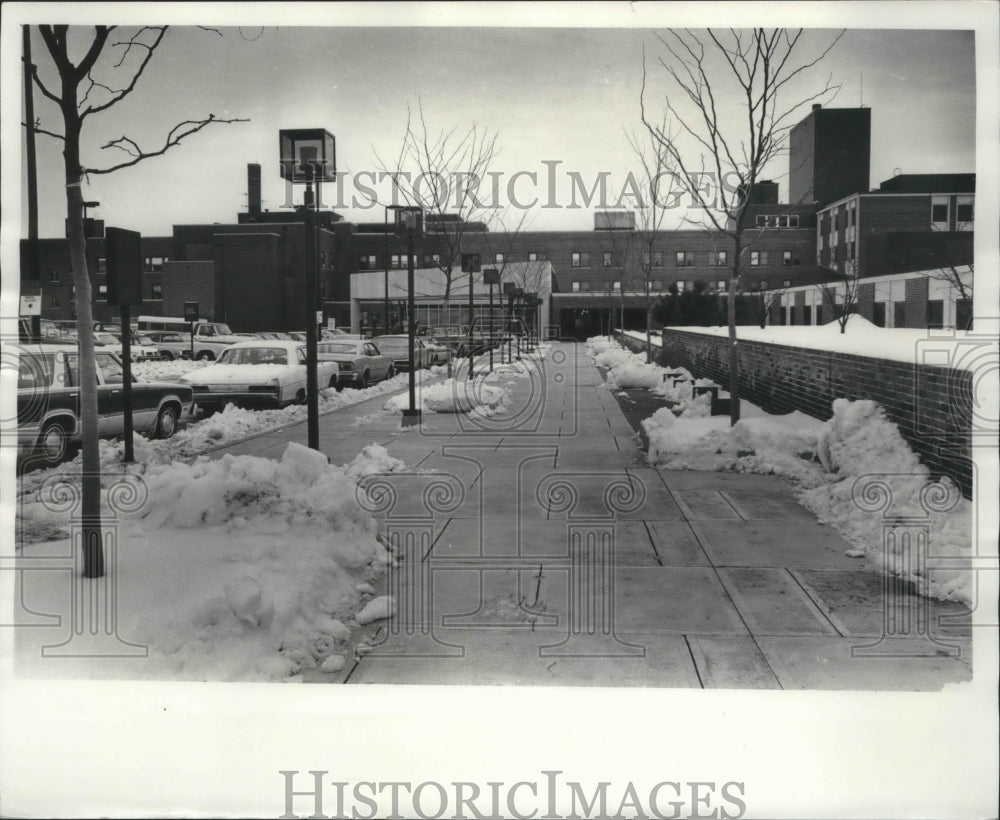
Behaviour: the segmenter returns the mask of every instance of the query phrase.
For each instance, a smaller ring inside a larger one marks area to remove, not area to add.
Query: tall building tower
[[[825,109],[819,104],[813,104],[811,113],[791,129],[789,144],[789,202],[793,204],[818,203],[819,208],[851,194],[869,192],[870,179],[870,154],[871,110],[867,108]]]

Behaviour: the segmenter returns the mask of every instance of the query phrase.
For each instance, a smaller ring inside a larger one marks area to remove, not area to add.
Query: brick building
[[[816,106],[791,132],[789,147],[789,203],[779,203],[777,182],[761,180],[749,194],[748,225],[740,253],[745,288],[784,294],[773,302],[772,319],[785,323],[828,320],[811,284],[854,278],[888,277],[882,288],[866,281],[862,303],[871,306],[872,320],[891,326],[927,326],[955,321],[962,309],[951,291],[939,309],[940,286],[928,284],[929,271],[950,266],[972,266],[975,178],[973,174],[899,175],[869,191],[870,109],[824,109]],[[650,247],[634,228],[634,216],[626,212],[598,212],[589,231],[531,231],[511,234],[466,224],[458,254],[478,254],[482,267],[546,264],[551,272],[549,314],[544,320],[567,335],[586,336],[600,331],[613,309],[628,327],[643,327],[648,306],[663,294],[702,285],[710,291],[725,291],[736,251],[729,237],[698,229],[662,230]],[[233,224],[175,225],[171,237],[144,237],[143,303],[135,313],[178,315],[185,299],[198,299],[202,315],[228,323],[237,331],[302,329],[307,321],[302,269],[305,235],[302,212],[262,212],[259,165],[248,166],[248,207]],[[354,274],[406,269],[406,243],[383,223],[349,223],[331,211],[319,211],[319,297],[327,318],[379,327],[401,320],[400,306],[371,303],[351,317]],[[41,240],[43,316],[72,319],[73,309],[66,240]],[[432,270],[446,258],[457,215],[428,219],[415,248],[415,268]],[[113,318],[117,309],[101,304],[103,281],[103,238],[89,240],[88,259],[97,290],[95,318]],[[460,263],[455,258],[453,280],[461,284]]]

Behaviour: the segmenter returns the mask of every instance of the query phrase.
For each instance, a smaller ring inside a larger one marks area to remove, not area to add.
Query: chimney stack
[[[813,104],[812,105],[812,110],[815,111],[821,109],[822,105],[819,103],[815,103]]]
[[[261,165],[257,163],[251,163],[247,165],[248,177],[248,214],[252,217],[256,217],[260,216],[262,207],[261,192]]]

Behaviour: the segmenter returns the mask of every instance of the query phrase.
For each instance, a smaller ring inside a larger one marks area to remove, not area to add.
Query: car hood
[[[180,378],[185,382],[191,384],[265,383],[274,378],[293,373],[302,365],[292,366],[277,364],[237,365],[219,364],[206,367],[192,372]]]

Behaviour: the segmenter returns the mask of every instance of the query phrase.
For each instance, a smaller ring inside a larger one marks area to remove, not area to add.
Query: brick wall
[[[927,326],[928,279],[924,277],[905,280],[906,326],[914,328],[922,328]]]
[[[965,371],[743,340],[739,342],[741,396],[769,412],[782,414],[798,410],[824,421],[831,417],[833,399],[872,400],[883,406],[889,419],[896,423],[907,442],[934,474],[945,474],[954,479],[968,498],[972,491],[971,434],[973,404],[971,374]],[[663,363],[687,368],[698,378],[708,378],[722,385],[728,384],[726,339],[672,329],[663,331]]]

